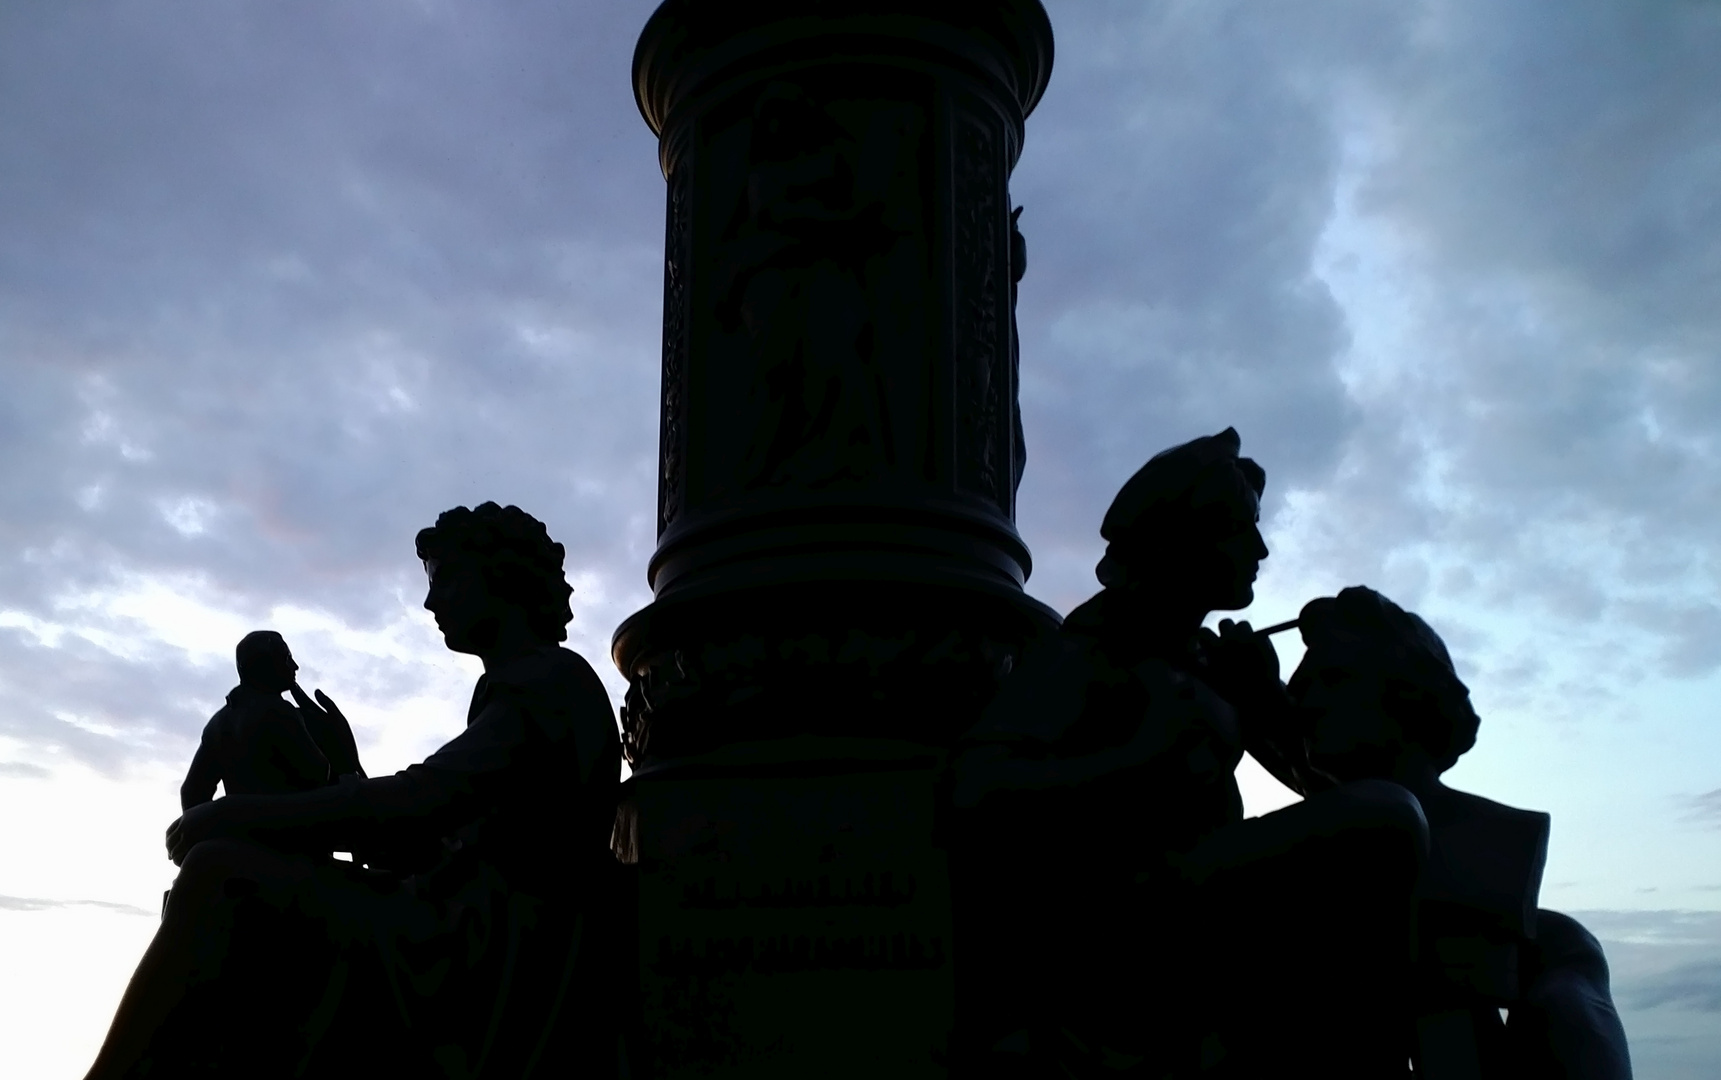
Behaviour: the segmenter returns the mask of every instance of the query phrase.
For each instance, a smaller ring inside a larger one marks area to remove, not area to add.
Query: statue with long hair
[[[602,683],[584,658],[560,646],[570,614],[561,547],[523,510],[490,504],[447,511],[416,540],[430,582],[426,601],[449,648],[483,661],[464,731],[428,758],[392,776],[365,778],[356,771],[311,791],[229,795],[192,806],[167,831],[168,854],[180,866],[157,934],[131,980],[90,1076],[425,1076],[614,1075],[618,1054],[613,981],[619,937],[606,923],[620,870],[608,848],[621,760],[615,719]],[[326,859],[330,851],[354,853],[352,863]]]
[[[1631,1068],[1624,1031],[1611,997],[1607,962],[1598,941],[1571,916],[1537,907],[1550,823],[1548,814],[1517,809],[1446,785],[1441,778],[1476,741],[1480,721],[1443,640],[1426,622],[1372,589],[1358,586],[1307,603],[1298,620],[1307,651],[1288,685],[1312,768],[1338,783],[1375,779],[1395,782],[1416,795],[1430,826],[1431,856],[1418,892],[1419,959],[1414,1000],[1414,1053],[1424,1073],[1456,1076],[1582,1077],[1586,1080],[1630,1080]]]

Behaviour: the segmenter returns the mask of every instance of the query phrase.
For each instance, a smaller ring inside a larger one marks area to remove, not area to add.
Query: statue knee
[[[1401,835],[1426,848],[1428,826],[1421,804],[1408,789],[1389,780],[1364,779],[1351,782],[1338,789],[1346,793],[1352,812],[1360,827]]]
[[[1427,861],[1430,842],[1429,827],[1421,804],[1410,791],[1397,783],[1375,779],[1365,779],[1346,784],[1340,790],[1346,793],[1351,827],[1371,839],[1382,855],[1394,862],[1401,862],[1415,875]]]
[[[227,895],[229,883],[240,879],[255,880],[258,870],[255,848],[237,841],[221,839],[201,842],[188,852],[175,879],[167,901],[167,917],[203,908]]]

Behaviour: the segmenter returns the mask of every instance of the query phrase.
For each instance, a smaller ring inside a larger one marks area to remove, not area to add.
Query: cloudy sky
[[[232,684],[231,646],[246,630],[271,625],[289,636],[304,673],[346,706],[373,773],[404,766],[459,729],[475,666],[444,652],[425,613],[411,536],[445,507],[491,499],[531,509],[568,548],[576,646],[620,689],[605,657],[612,627],[647,600],[643,567],[652,547],[663,188],[653,141],[631,101],[628,65],[649,1],[13,1],[0,8],[0,802],[0,1044],[19,1075],[81,1076],[172,877],[160,841],[200,728]],[[1268,559],[1252,618],[1277,622],[1311,596],[1366,582],[1422,613],[1447,637],[1485,719],[1478,746],[1449,777],[1460,787],[1555,815],[1544,905],[1578,913],[1607,943],[1641,1078],[1712,1076],[1721,1054],[1721,561],[1721,4],[1691,0],[1300,0],[1284,2],[1050,1],[1058,61],[1012,185],[1031,253],[1021,301],[1023,408],[1030,451],[1019,524],[1037,559],[1030,592],[1065,611],[1092,591],[1098,522],[1116,486],[1156,449],[1233,424],[1268,474]],[[1246,764],[1244,784],[1257,811],[1285,798]]]

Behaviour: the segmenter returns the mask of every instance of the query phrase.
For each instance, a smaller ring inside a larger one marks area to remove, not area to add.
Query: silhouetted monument
[[[168,853],[181,866],[158,932],[125,994],[91,1076],[260,1077],[614,1075],[621,1066],[621,1013],[632,971],[618,953],[626,930],[616,922],[622,871],[609,849],[621,755],[615,722],[603,685],[583,658],[559,646],[570,616],[561,547],[523,510],[489,504],[448,511],[416,541],[431,582],[426,600],[450,649],[479,656],[486,669],[474,692],[465,731],[423,762],[393,776],[365,779],[354,768],[334,784],[288,793],[241,793],[191,806],[168,830]],[[285,647],[274,654],[263,691],[292,679]],[[353,863],[329,861],[330,851],[353,852]]]
[[[250,634],[236,654],[242,682],[206,729],[166,843],[181,871],[91,1077],[583,1076],[1386,1077],[1416,1066],[1430,1080],[1569,1075],[1619,1080],[1630,1072],[1599,946],[1575,921],[1536,908],[1548,819],[1445,788],[1438,778],[1474,740],[1477,721],[1442,643],[1424,623],[1366,589],[1311,603],[1299,619],[1310,652],[1287,688],[1267,634],[1208,615],[1248,607],[1265,547],[1258,523],[1265,477],[1231,429],[1159,453],[1122,487],[1102,523],[1101,592],[1063,619],[1022,592],[1031,565],[1013,518],[1024,462],[1014,310],[1027,252],[1007,183],[1052,65],[1052,31],[1038,0],[935,5],[904,0],[667,0],[643,29],[633,85],[668,181],[656,552],[647,569],[655,599],[616,630],[612,657],[629,682],[619,735],[603,686],[585,660],[560,646],[570,614],[561,545],[518,507],[454,508],[416,538],[446,646],[484,661],[463,734],[401,774],[366,778],[347,720],[324,694],[305,695],[280,635]],[[1233,771],[1246,751],[1305,799],[1246,821]]]
[[[934,841],[934,786],[944,751],[974,722],[1023,644],[1056,625],[1056,615],[1022,593],[1030,558],[1012,523],[1021,460],[1011,305],[1017,272],[1007,181],[1052,65],[1051,28],[1037,0],[958,5],[888,2],[717,4],[669,0],[650,18],[634,55],[634,89],[668,180],[657,550],[647,571],[656,599],[617,630],[613,656],[630,683],[624,738],[631,763],[617,849],[640,864],[640,947],[646,1014],[663,1074],[937,1075],[946,1067],[952,1014],[952,943],[946,858]]]
[[[1567,915],[1538,909],[1538,894],[1547,851],[1549,818],[1450,788],[1439,779],[1475,742],[1479,720],[1444,644],[1426,622],[1368,588],[1355,587],[1305,605],[1298,622],[1308,651],[1289,683],[1315,770],[1340,782],[1374,778],[1394,781],[1415,794],[1430,824],[1431,857],[1419,887],[1419,952],[1414,1049],[1421,1074],[1433,1080],[1482,1080],[1493,1077],[1560,1077],[1623,1080],[1631,1075],[1626,1041],[1609,992],[1606,960],[1595,938]]]
[[[235,659],[241,683],[228,694],[226,703],[209,721],[181,789],[182,810],[212,800],[219,784],[225,794],[283,794],[323,786],[344,773],[360,772],[355,742],[344,716],[318,691],[326,710],[309,701],[296,683],[297,664],[283,638],[275,631],[255,631],[238,642]],[[291,690],[302,707],[289,706],[280,696]]]
[[[960,865],[965,1028],[977,1075],[1062,1076],[1132,1069],[1144,1075],[1375,1077],[1403,1071],[1406,1055],[1413,893],[1428,841],[1416,799],[1396,784],[1370,779],[1316,790],[1270,645],[1246,624],[1203,630],[1209,612],[1247,607],[1265,547],[1257,525],[1264,475],[1229,429],[1153,457],[1119,492],[1101,527],[1108,546],[1097,572],[1104,589],[1025,656],[953,763]],[[1245,820],[1234,773],[1245,748],[1308,798],[1264,817]]]

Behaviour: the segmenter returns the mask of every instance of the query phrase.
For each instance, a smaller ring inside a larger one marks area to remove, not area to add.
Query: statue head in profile
[[[1252,601],[1259,564],[1269,554],[1258,527],[1260,502],[1265,480],[1264,470],[1253,460],[1240,456],[1240,437],[1233,427],[1215,435],[1202,437],[1156,454],[1124,484],[1106,514],[1100,532],[1109,545],[1096,570],[1100,582],[1110,590],[1142,593],[1154,600],[1207,611],[1247,608]]]
[[[491,501],[474,508],[457,507],[440,514],[435,525],[418,532],[415,545],[431,582],[424,606],[433,613],[450,650],[486,657],[509,639],[552,645],[567,638],[566,626],[573,616],[567,600],[573,591],[563,575],[564,546],[551,540],[543,523],[515,506],[502,507]]]
[[[284,638],[277,631],[259,630],[245,635],[236,646],[235,655],[236,667],[241,684],[266,693],[277,695],[290,689],[295,685],[298,666]]]
[[[1312,765],[1341,781],[1397,774],[1407,755],[1424,756],[1436,775],[1449,769],[1475,742],[1480,721],[1442,640],[1425,621],[1368,587],[1345,588],[1337,596],[1318,598],[1304,606],[1298,623],[1308,651],[1287,685],[1303,716]]]

